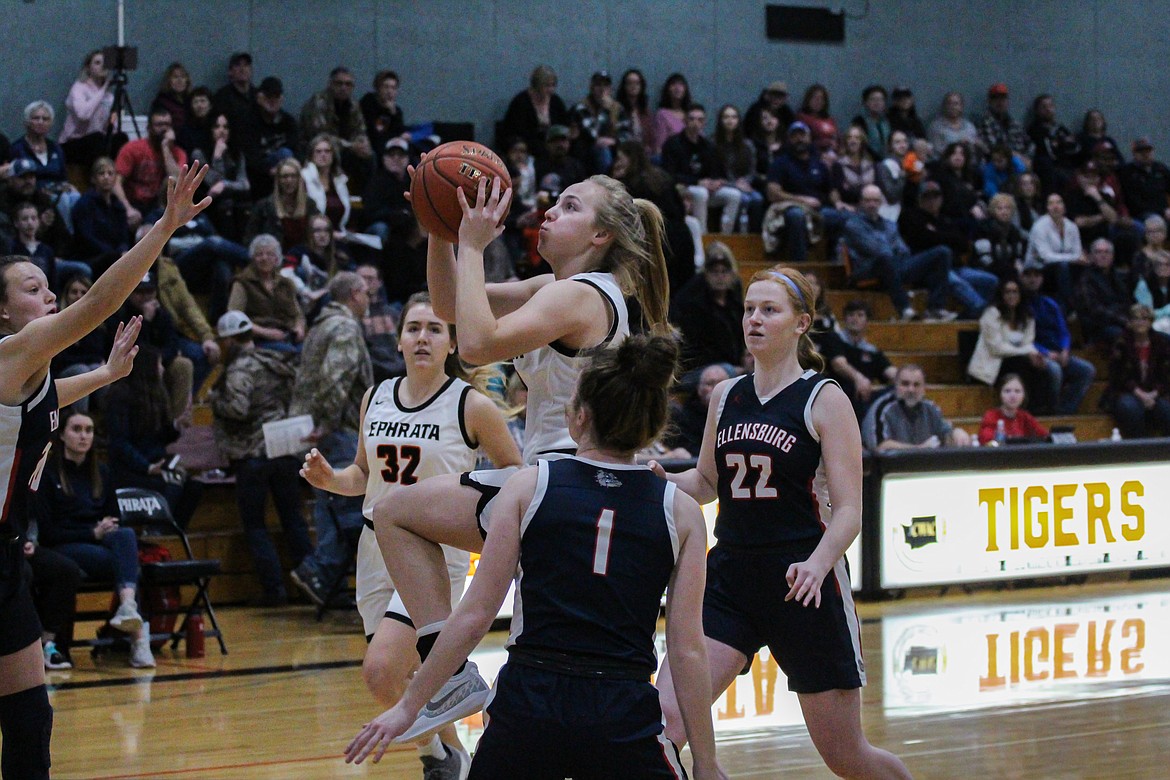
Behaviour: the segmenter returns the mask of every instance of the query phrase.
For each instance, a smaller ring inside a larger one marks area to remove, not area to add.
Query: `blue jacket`
[[[1039,352],[1046,355],[1053,352],[1061,352],[1070,347],[1071,340],[1065,317],[1059,304],[1053,298],[1043,295],[1036,295],[1030,302],[1035,320],[1035,338],[1034,345]]]
[[[852,256],[854,276],[866,276],[877,260],[884,258],[891,260],[901,256],[909,255],[910,251],[900,235],[896,224],[889,220],[879,217],[872,221],[859,212],[848,217],[844,227],[843,238]]]

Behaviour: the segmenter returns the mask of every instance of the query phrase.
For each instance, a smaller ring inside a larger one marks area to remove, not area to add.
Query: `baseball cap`
[[[225,338],[232,337],[251,331],[253,327],[251,320],[244,312],[236,310],[229,310],[219,318],[216,328],[217,333],[220,338]]]
[[[805,122],[797,120],[790,124],[787,131],[789,135],[798,132],[810,133],[811,131],[809,126]]]
[[[593,73],[591,77],[591,84],[612,84],[612,80],[607,70],[600,70]]]
[[[564,138],[568,138],[570,134],[569,128],[564,125],[555,124],[549,127],[546,132],[546,140],[554,140]]]
[[[784,94],[788,94],[788,87],[785,81],[778,80],[770,83],[768,86],[766,91]]]
[[[9,175],[15,177],[35,173],[36,167],[32,160],[22,157],[12,161],[10,168]]]
[[[393,150],[399,150],[405,154],[408,154],[409,150],[409,146],[405,139],[400,137],[396,137],[391,139],[385,144],[383,154],[389,154]]]
[[[1148,150],[1152,150],[1154,147],[1149,137],[1147,136],[1141,136],[1134,140],[1132,146],[1133,151]]]
[[[998,83],[991,85],[988,90],[988,97],[1008,96],[1009,92],[1008,87],[1003,83]]]
[[[259,92],[263,93],[266,97],[280,97],[283,93],[283,86],[282,82],[278,77],[272,76],[268,76],[262,80],[258,88]]]
[[[251,54],[247,52],[234,52],[229,59],[229,67],[233,67],[243,62],[245,62],[250,65],[254,62],[253,61]]]

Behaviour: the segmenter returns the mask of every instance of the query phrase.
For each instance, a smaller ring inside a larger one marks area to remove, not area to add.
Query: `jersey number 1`
[[[593,564],[593,573],[604,577],[607,573],[611,536],[615,512],[611,509],[602,509],[597,521],[597,533]]]
[[[772,460],[771,456],[760,454],[754,454],[745,460],[744,455],[736,453],[726,454],[726,465],[736,470],[731,483],[731,495],[733,499],[772,499],[778,496],[777,489],[768,484],[772,471]],[[759,470],[759,475],[755,482],[754,489],[745,488],[743,484],[749,470]]]
[[[414,476],[421,457],[421,452],[419,447],[411,445],[398,446],[389,444],[379,444],[376,450],[376,455],[384,461],[386,467],[381,470],[382,479],[388,483],[398,483],[404,485],[414,484],[419,480]],[[400,464],[399,457],[405,462]]]

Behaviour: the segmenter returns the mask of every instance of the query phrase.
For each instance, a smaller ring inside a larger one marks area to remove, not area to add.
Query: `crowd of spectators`
[[[509,104],[490,141],[507,163],[517,191],[503,237],[487,253],[489,281],[547,272],[534,246],[542,214],[568,185],[600,172],[610,174],[663,211],[672,294],[672,320],[682,332],[687,373],[676,447],[688,452],[696,447],[694,423],[717,378],[751,369],[739,334],[742,294],[735,258],[726,243],[704,241],[705,233],[752,232],[799,267],[820,241],[830,262],[845,262],[850,284],[884,289],[901,319],[978,320],[981,334],[967,371],[975,380],[1011,388],[999,414],[1016,426],[1016,385],[1034,413],[1080,412],[1095,369],[1070,351],[1077,336],[1111,356],[1103,407],[1115,415],[1123,436],[1169,431],[1166,362],[1170,315],[1170,168],[1157,160],[1148,136],[1124,145],[1109,135],[1105,115],[1087,110],[1077,132],[1062,124],[1052,95],[1036,95],[1025,120],[1012,113],[1008,85],[991,84],[978,111],[959,92],[947,92],[934,116],[920,116],[911,88],[867,85],[851,121],[834,118],[828,88],[814,83],[791,105],[786,81],[771,81],[746,110],[728,103],[709,113],[682,73],[672,73],[657,90],[637,68],[615,80],[602,69],[563,100],[556,71],[541,64]],[[275,74],[257,80],[250,53],[231,54],[223,85],[196,85],[181,62],[166,67],[139,138],[128,138],[111,116],[113,82],[101,51],[89,52],[63,103],[61,130],[53,96],[30,96],[16,140],[0,139],[0,252],[25,254],[43,269],[64,306],[75,300],[158,216],[167,178],[188,162],[206,163],[212,208],[177,233],[119,316],[143,315],[142,350],[134,375],[77,408],[97,415],[114,485],[149,485],[167,494],[181,520],[189,518],[199,495],[191,480],[163,479],[167,449],[188,422],[191,399],[229,351],[214,407],[227,428],[245,426],[248,434],[225,446],[234,469],[260,476],[287,472],[287,464],[269,464],[257,449],[253,424],[277,407],[318,411],[300,390],[310,369],[301,352],[328,353],[314,333],[360,333],[365,357],[359,384],[401,373],[394,333],[400,302],[425,287],[426,235],[409,208],[407,167],[441,140],[430,123],[410,124],[399,103],[400,77],[380,70],[359,99],[359,74],[337,66],[300,109],[285,106],[284,81]],[[923,427],[925,373],[918,367],[895,367],[865,335],[871,312],[861,300],[846,306],[841,324],[821,301],[817,342],[880,447],[899,438],[881,432]],[[262,492],[239,502],[269,602],[283,601],[270,549],[255,531]],[[102,362],[116,331],[116,319],[61,355],[53,370],[67,376]],[[269,397],[254,417],[241,418],[244,394],[223,395],[262,367],[291,395]],[[336,458],[344,459],[353,421],[334,402],[313,433]],[[298,542],[294,557],[302,578],[317,583],[330,579],[339,564]],[[317,527],[347,528],[346,511],[321,500]],[[248,319],[247,332],[217,333],[212,324],[231,312]],[[932,423],[924,443],[956,442],[955,429]],[[911,288],[927,289],[925,312],[912,304]]]

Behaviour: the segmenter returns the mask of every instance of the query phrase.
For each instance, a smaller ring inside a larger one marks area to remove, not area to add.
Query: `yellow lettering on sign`
[[[1077,535],[1064,531],[1064,522],[1074,517],[1072,509],[1065,506],[1064,501],[1074,495],[1079,487],[1075,484],[1058,484],[1053,486],[1052,495],[1053,508],[1052,513],[1053,541],[1056,547],[1074,546],[1078,544]]]
[[[1033,511],[1033,502],[1040,501],[1042,506],[1048,502],[1048,492],[1043,486],[1031,486],[1025,489],[1023,499],[1025,524],[1024,529],[1025,542],[1029,548],[1041,548],[1047,545],[1049,538],[1049,515],[1047,511]]]
[[[1005,492],[1003,488],[988,488],[978,490],[978,504],[987,506],[988,527],[986,552],[999,551],[997,536],[997,506],[1004,502]]]
[[[1103,482],[1085,483],[1088,533],[1087,538],[1089,544],[1097,543],[1096,526],[1100,524],[1103,536],[1107,542],[1112,543],[1116,541],[1109,523],[1110,501],[1110,492],[1108,484]]]
[[[1144,497],[1144,486],[1139,480],[1130,480],[1121,484],[1116,497],[1110,484],[1105,482],[1037,484],[1022,487],[992,487],[979,489],[977,495],[978,505],[986,512],[987,528],[986,552],[999,552],[1003,547],[1012,550],[1078,546],[1082,544],[1117,543],[1115,528],[1119,526],[1124,541],[1133,542],[1143,540],[1145,533],[1145,510],[1140,500]],[[1005,503],[1007,507],[1007,528],[1001,527],[1004,515],[1001,508]],[[912,526],[911,535],[921,535],[925,528]],[[1083,487],[1083,521],[1078,497]],[[1119,507],[1122,520],[1112,515],[1115,507]]]
[[[1144,508],[1139,504],[1133,503],[1132,496],[1140,497],[1144,495],[1144,487],[1140,481],[1130,480],[1122,484],[1121,491],[1121,497],[1122,513],[1133,521],[1131,524],[1122,523],[1122,536],[1128,541],[1136,541],[1144,538]]]

